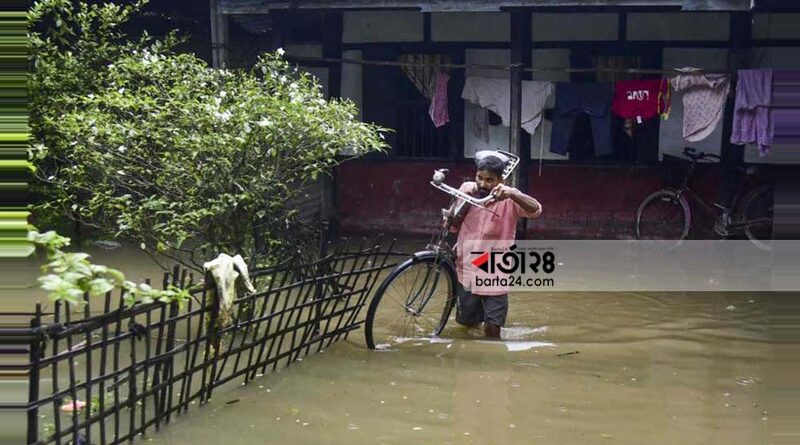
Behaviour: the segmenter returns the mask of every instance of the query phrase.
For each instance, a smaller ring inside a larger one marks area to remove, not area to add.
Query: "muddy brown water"
[[[349,338],[284,370],[262,376],[244,387],[234,383],[218,391],[210,404],[190,410],[161,431],[149,433],[140,443],[179,445],[198,444],[509,444],[550,443],[703,444],[797,443],[794,425],[780,422],[781,413],[796,405],[796,394],[787,390],[798,351],[796,338],[783,335],[788,313],[797,313],[797,294],[709,293],[563,293],[530,292],[511,294],[509,319],[501,341],[483,341],[479,333],[450,324],[440,339],[412,339],[383,351],[366,350],[361,330],[352,333]],[[158,277],[158,267],[134,250],[93,252],[97,262],[122,268],[131,278]],[[42,294],[30,288],[4,307],[23,309]],[[33,280],[35,269],[19,281]]]

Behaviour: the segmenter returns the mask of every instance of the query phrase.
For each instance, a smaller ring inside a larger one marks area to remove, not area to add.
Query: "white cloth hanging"
[[[510,79],[489,78],[476,76],[471,76],[466,79],[461,98],[489,110],[499,115],[504,126],[510,126]],[[548,81],[522,81],[521,127],[527,132],[533,134],[541,121],[543,112],[548,98],[553,92],[553,83]]]

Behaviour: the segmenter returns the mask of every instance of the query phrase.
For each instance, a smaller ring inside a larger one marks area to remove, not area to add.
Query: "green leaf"
[[[90,281],[88,289],[90,296],[96,296],[103,295],[112,290],[116,287],[108,280],[104,278],[97,278]]]

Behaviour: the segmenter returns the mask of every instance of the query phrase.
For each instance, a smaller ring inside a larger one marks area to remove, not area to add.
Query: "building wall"
[[[422,12],[398,11],[358,11],[356,12],[344,12],[343,17],[343,43],[405,42],[419,42],[423,40],[423,16]]]
[[[664,169],[649,167],[583,166],[550,164],[545,166],[540,177],[535,167],[529,169],[529,193],[541,202],[544,210],[542,216],[528,225],[528,236],[538,238],[570,238],[627,239],[632,237],[635,212],[640,202],[650,193],[664,186],[665,180],[675,181],[682,177],[682,168],[669,169],[669,174]],[[393,161],[381,162],[360,160],[347,162],[337,167],[337,186],[336,205],[342,231],[354,233],[376,231],[393,234],[431,234],[441,219],[441,209],[449,206],[449,196],[431,186],[429,182],[435,168],[449,168],[447,183],[455,187],[466,181],[474,180],[475,166],[470,161],[458,163]],[[696,176],[695,190],[713,203],[719,180],[718,173],[707,168],[698,169]],[[711,216],[698,212],[696,224],[698,236],[709,235],[707,230],[712,222]]]
[[[545,214],[529,226],[529,237],[624,238],[632,235],[634,214],[639,203],[649,193],[664,186],[665,166],[595,165],[573,165],[556,162],[566,158],[549,152],[551,123],[546,120],[530,138],[531,159],[544,163],[533,162],[528,170],[529,192],[543,202]],[[467,103],[464,108],[464,162],[385,159],[348,161],[337,168],[335,194],[337,217],[343,230],[350,232],[372,231],[429,234],[440,218],[440,209],[448,205],[448,197],[428,184],[434,168],[451,167],[448,183],[455,185],[472,177],[475,168],[469,158],[479,149],[508,147],[509,128],[500,126],[492,127],[489,144],[474,138],[472,126],[475,107]],[[465,64],[506,65],[509,61],[509,19],[506,13],[433,13],[430,17],[430,40],[425,43],[424,14],[410,11],[345,11],[343,15],[343,58],[362,59],[362,49],[375,44],[403,45],[408,48],[459,47],[464,48]],[[726,68],[728,61],[729,15],[725,13],[628,13],[624,30],[627,40],[634,45],[663,47],[661,61],[664,68],[691,66],[710,69]],[[613,45],[621,32],[620,17],[613,13],[587,13],[565,14],[533,13],[532,18],[532,66],[536,68],[568,68],[574,46]],[[682,137],[683,106],[679,96],[673,96],[671,118],[660,123],[658,156],[678,155],[684,146],[691,146],[710,153],[719,153],[722,145],[722,125],[705,141],[688,144]],[[800,38],[800,27],[795,26],[800,15],[755,14],[752,35],[756,39]],[[753,67],[800,68],[800,47],[756,47],[752,52]],[[362,66],[343,64],[341,95],[352,100],[360,107],[363,103]],[[716,199],[719,172],[706,166],[697,172],[698,189],[711,203]],[[745,151],[750,162],[777,163],[790,159],[785,151],[777,150],[766,158],[758,158],[754,146]],[[571,75],[562,71],[533,72],[534,80],[569,81]],[[508,71],[469,68],[465,74],[507,78]],[[313,55],[320,52],[319,47],[286,47],[291,54]],[[709,227],[714,215],[698,215],[698,226]],[[328,73],[322,68],[318,76],[325,86]]]
[[[431,40],[441,42],[508,42],[510,38],[510,26],[508,14],[501,13],[452,12],[454,13],[431,13]]]
[[[616,40],[618,36],[618,13],[532,13],[532,41],[537,42],[560,41],[576,41],[580,42],[591,41]]]
[[[727,41],[729,37],[729,13],[684,13],[678,12],[676,13],[629,13],[627,17],[627,36],[629,40],[656,41]]]

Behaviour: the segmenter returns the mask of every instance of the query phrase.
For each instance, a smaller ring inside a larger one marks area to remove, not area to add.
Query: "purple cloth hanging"
[[[734,111],[733,128],[730,140],[733,144],[741,145],[752,143],[757,144],[761,157],[769,153],[773,137],[773,129],[771,115],[773,75],[773,69],[756,69],[754,70],[739,70]]]

